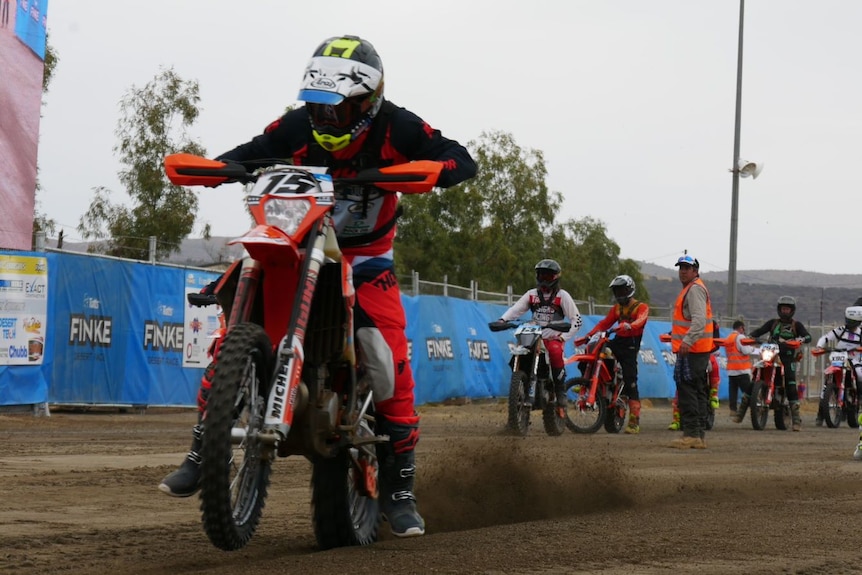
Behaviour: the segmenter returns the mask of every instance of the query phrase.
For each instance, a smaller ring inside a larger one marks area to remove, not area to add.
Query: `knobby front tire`
[[[238,324],[231,329],[222,344],[217,360],[209,400],[207,404],[201,453],[201,490],[200,495],[203,526],[211,542],[218,548],[229,551],[240,549],[248,543],[258,526],[267,495],[271,466],[270,461],[261,457],[261,446],[256,438],[262,427],[272,366],[272,348],[269,338],[260,326],[253,324]]]
[[[529,385],[526,374],[520,371],[512,372],[510,384],[508,400],[508,427],[513,431],[522,436],[526,436],[529,429],[529,420],[532,407],[527,402],[527,386]]]
[[[567,396],[566,425],[572,432],[577,433],[591,434],[596,432],[604,423],[606,416],[607,408],[605,399],[597,392],[594,404],[588,406],[587,401],[589,393],[590,381],[584,378],[574,378],[566,381]]]

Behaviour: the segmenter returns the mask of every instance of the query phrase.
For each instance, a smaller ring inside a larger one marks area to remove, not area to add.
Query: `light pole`
[[[763,164],[740,160],[740,135],[742,90],[743,48],[744,0],[740,0],[738,44],[737,79],[735,114],[734,141],[732,171],[732,194],[730,240],[728,279],[728,316],[734,319],[737,315],[737,247],[738,225],[739,184],[740,176],[744,177],[751,176],[755,179],[763,168]]]

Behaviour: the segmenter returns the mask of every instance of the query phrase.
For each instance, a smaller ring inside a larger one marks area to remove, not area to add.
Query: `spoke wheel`
[[[201,453],[201,491],[200,495],[203,526],[211,542],[222,550],[235,550],[244,547],[252,537],[259,523],[267,494],[271,465],[269,458],[263,456],[258,437],[262,427],[271,369],[271,344],[264,330],[255,324],[239,324],[231,329],[222,344],[217,360],[205,416]]]
[[[751,421],[752,425],[755,430],[761,431],[765,429],[769,412],[769,406],[766,401],[767,389],[763,381],[756,381],[753,386],[750,403]]]
[[[566,386],[567,391],[566,400],[567,404],[566,413],[567,417],[566,426],[575,433],[594,433],[604,424],[607,409],[605,399],[597,392],[593,405],[588,403],[590,381],[584,378],[574,378],[567,381]]]
[[[527,377],[522,371],[513,372],[510,383],[508,402],[508,427],[517,433],[522,436],[526,436],[529,429],[529,422],[532,406],[528,403],[527,392],[526,388],[528,384]]]

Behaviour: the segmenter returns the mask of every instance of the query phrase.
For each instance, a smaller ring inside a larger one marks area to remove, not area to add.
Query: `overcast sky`
[[[509,131],[520,146],[544,152],[550,188],[565,196],[560,220],[589,216],[603,221],[625,257],[671,267],[685,248],[700,259],[703,271],[728,269],[739,12],[739,0],[568,0],[562,1],[462,0],[298,3],[279,0],[51,0],[48,15],[49,41],[61,57],[43,109],[39,154],[41,210],[59,222],[70,240],[98,185],[113,189],[115,202],[128,198],[115,177],[121,167],[113,151],[120,98],[133,86],[142,87],[165,67],[173,67],[182,78],[199,81],[202,112],[193,133],[212,157],[250,139],[295,102],[300,79],[313,49],[329,35],[357,34],[373,42],[384,62],[387,99],[410,109],[446,135],[466,144],[486,131]],[[740,179],[738,258],[739,281],[745,281],[745,269],[797,269],[827,273],[862,273],[857,247],[862,119],[859,59],[862,54],[862,2],[855,0],[749,0],[745,5],[741,156],[766,165],[758,179]],[[214,235],[239,235],[247,223],[238,184],[200,191],[198,235],[204,221],[212,224]]]

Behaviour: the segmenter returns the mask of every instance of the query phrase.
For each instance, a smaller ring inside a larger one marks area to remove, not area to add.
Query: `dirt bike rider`
[[[731,420],[735,423],[741,423],[749,407],[752,388],[751,376],[752,364],[751,357],[757,350],[754,346],[746,345],[742,341],[745,337],[745,323],[737,319],[733,324],[733,330],[725,340],[725,347],[727,359],[727,368],[729,387],[729,398],[732,408],[737,392],[741,393],[740,400],[735,410],[732,410]]]
[[[225,161],[262,160],[261,165],[290,161],[296,165],[327,166],[334,177],[348,177],[363,169],[383,167],[418,160],[435,160],[445,163],[436,185],[449,188],[476,175],[476,166],[467,149],[457,142],[446,138],[415,114],[384,99],[384,75],[381,59],[371,43],[356,36],[331,37],[318,46],[305,70],[298,96],[306,105],[289,111],[266,127],[262,134],[216,158]],[[414,405],[414,386],[405,331],[406,321],[394,269],[393,241],[398,210],[398,194],[364,190],[342,190],[334,214],[339,243],[352,269],[356,295],[355,319],[356,337],[366,371],[372,375],[378,434],[389,435],[390,442],[378,445],[381,510],[396,537],[424,535],[426,525],[417,510],[414,492],[415,464],[414,450],[419,438],[419,418]],[[158,488],[171,495],[185,498],[199,489],[201,433],[205,433],[205,416],[202,425],[196,426],[191,451],[179,469],[165,478]],[[206,369],[198,399],[199,411],[204,417],[212,370]]]
[[[550,322],[568,320],[571,324],[570,331],[563,333],[547,328],[543,329],[542,336],[543,342],[548,352],[558,407],[565,409],[565,373],[564,350],[565,342],[572,338],[582,324],[582,319],[578,309],[571,295],[559,286],[561,267],[555,260],[543,259],[535,265],[537,285],[525,293],[514,305],[504,312],[498,322],[505,323],[519,318],[528,311],[532,311],[532,321],[544,327]]]
[[[639,422],[641,406],[637,384],[638,374],[638,357],[644,328],[649,316],[649,305],[633,298],[636,287],[634,280],[629,275],[617,275],[608,286],[612,291],[616,303],[608,312],[585,336],[590,337],[598,331],[606,331],[618,322],[618,328],[613,339],[609,340],[608,345],[621,366],[624,384],[623,392],[628,399],[630,417],[624,433],[635,434],[640,432]]]
[[[769,341],[779,345],[779,357],[784,368],[784,380],[786,394],[790,403],[793,431],[800,431],[802,423],[800,412],[800,403],[796,380],[796,365],[799,353],[797,349],[787,346],[785,342],[798,341],[802,343],[810,343],[812,338],[803,324],[793,318],[796,308],[796,299],[790,296],[780,296],[777,301],[776,307],[779,318],[769,320],[749,334],[751,338],[758,338],[764,335],[768,335]]]
[[[816,344],[816,349],[832,348],[836,350],[853,350],[862,345],[862,312],[862,306],[850,306],[845,309],[843,326],[834,328],[820,337]],[[857,397],[862,397],[862,353],[851,351],[848,354],[856,374]],[[823,411],[819,407],[816,419],[816,426],[822,426],[824,417]],[[826,385],[822,385],[819,398],[823,399]]]

